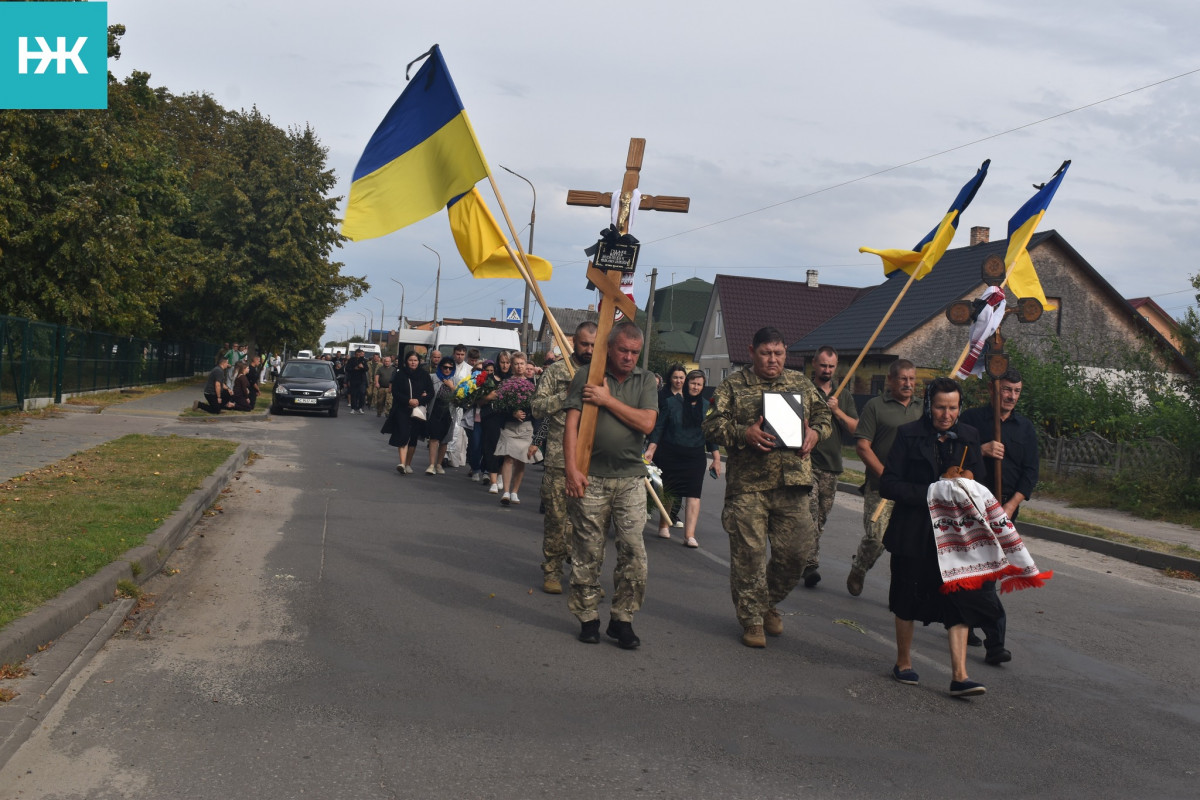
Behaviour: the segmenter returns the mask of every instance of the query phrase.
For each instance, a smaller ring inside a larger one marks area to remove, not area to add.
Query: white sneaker
[[[500,503],[505,506],[509,505],[511,501],[511,497],[510,493],[505,492],[500,499]]]
[[[443,475],[445,474],[445,470],[442,466],[438,465],[435,469],[435,474],[439,475]]]
[[[509,494],[511,505],[519,505],[520,503],[517,493],[513,492]]]
[[[502,476],[497,479],[497,484],[501,490],[504,488],[504,484]]]
[[[425,474],[430,475],[436,475],[436,470],[435,466],[431,464],[425,471]]]
[[[491,494],[499,494],[499,489],[498,484],[492,483],[488,491]]]
[[[405,474],[412,474],[413,470],[411,466],[406,465],[404,469],[405,469]]]

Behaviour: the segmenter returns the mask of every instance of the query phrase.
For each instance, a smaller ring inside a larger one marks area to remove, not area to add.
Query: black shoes
[[[981,695],[986,693],[986,688],[983,684],[973,681],[967,680],[965,681],[952,681],[949,692],[950,695],[956,697],[965,697]]]
[[[972,647],[979,647],[983,646],[983,641],[975,634],[973,630],[969,630],[967,641],[967,646]]]
[[[989,649],[986,654],[984,660],[988,665],[998,666],[1004,663],[1010,662],[1012,658],[1011,652],[1002,647]]]
[[[578,637],[579,641],[586,643],[593,644],[599,643],[600,639],[599,629],[600,623],[599,618],[581,623],[581,631]]]
[[[619,645],[622,649],[631,650],[637,648],[640,644],[640,640],[633,631],[631,622],[618,620],[610,617],[610,621],[606,630],[606,635],[617,640]]]
[[[816,567],[810,567],[803,572],[803,580],[805,588],[814,588],[821,580],[821,575]]]

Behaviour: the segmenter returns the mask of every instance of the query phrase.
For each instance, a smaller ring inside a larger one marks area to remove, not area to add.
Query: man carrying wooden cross
[[[642,459],[644,437],[654,430],[658,412],[657,386],[653,374],[636,366],[644,342],[641,330],[629,319],[614,325],[606,343],[607,357],[603,383],[592,386],[584,369],[577,371],[568,391],[563,445],[571,536],[571,583],[568,607],[581,623],[580,642],[599,643],[600,576],[605,554],[607,531],[611,522],[616,530],[617,563],[614,573],[615,592],[612,601],[612,614],[606,633],[624,649],[634,649],[641,644],[630,623],[644,600],[647,568],[643,531],[646,520],[645,468]],[[580,469],[578,455],[580,421],[585,404],[597,410],[594,442],[587,474]]]

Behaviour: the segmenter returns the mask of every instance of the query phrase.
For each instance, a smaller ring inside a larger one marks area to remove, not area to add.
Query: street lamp
[[[404,316],[405,294],[405,288],[403,283],[393,278],[389,279],[401,286],[402,294],[402,298],[400,312],[398,320],[399,329],[404,329]]]
[[[367,316],[361,312],[354,312],[363,319],[364,323],[364,334],[366,329],[367,321]],[[347,352],[349,352],[349,342],[347,342]],[[365,334],[364,337],[364,341],[366,339]]]
[[[434,328],[438,327],[438,304],[440,289],[440,253],[427,245],[421,245],[437,255],[438,262],[435,286],[435,299],[433,313],[433,319],[432,324]]]
[[[533,193],[533,202],[531,209],[527,254],[533,255],[534,230],[536,214],[536,190],[531,181],[507,167],[500,165],[503,169],[524,181],[529,185]],[[525,352],[529,352],[529,337],[531,333],[531,326],[529,322],[530,290],[528,283],[525,285],[522,324],[523,331],[522,344]]]
[[[373,295],[368,295],[371,297],[379,301],[381,305],[380,330],[379,344],[380,344],[382,349],[383,341],[383,328],[385,324],[384,320],[386,319],[385,314],[385,308],[383,300]]]

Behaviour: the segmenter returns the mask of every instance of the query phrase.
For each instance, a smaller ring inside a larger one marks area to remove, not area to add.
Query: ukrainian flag
[[[461,256],[475,278],[522,278],[506,248],[507,240],[476,187],[472,187],[470,191],[451,200],[447,208],[451,230]],[[529,253],[527,257],[534,278],[539,281],[551,280],[551,263]]]
[[[1067,160],[1060,167],[1050,181],[1043,185],[1035,195],[1020,208],[1010,220],[1008,226],[1008,247],[1005,258],[1008,279],[1007,284],[1017,298],[1030,297],[1037,298],[1048,311],[1059,307],[1051,303],[1046,298],[1026,247],[1037,228],[1057,190],[1071,162]]]
[[[342,231],[351,241],[379,237],[426,218],[441,210],[453,198],[471,189],[474,184],[488,175],[488,168],[460,99],[437,45],[372,135],[355,169]]]
[[[973,178],[964,185],[940,223],[911,250],[879,250],[863,247],[858,251],[879,255],[883,262],[885,276],[899,269],[912,277],[917,269],[915,279],[920,280],[928,274],[944,254],[956,232],[960,216],[973,199],[986,177],[990,159],[984,161]]]

